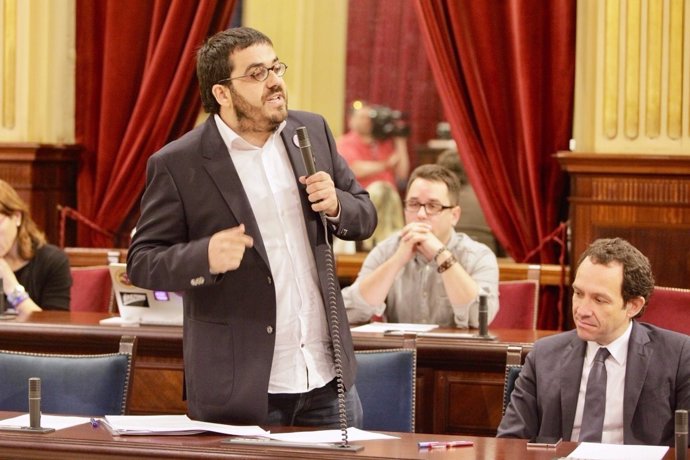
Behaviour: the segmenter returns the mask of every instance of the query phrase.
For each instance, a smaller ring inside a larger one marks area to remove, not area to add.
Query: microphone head
[[[688,410],[675,410],[675,429],[676,433],[688,433]]]
[[[310,147],[310,142],[306,127],[302,126],[303,127],[298,127],[296,130],[297,137],[298,139],[299,147],[302,148]]]
[[[34,378],[29,378],[29,397],[32,398],[40,398],[41,388],[41,380],[40,378],[32,377]]]

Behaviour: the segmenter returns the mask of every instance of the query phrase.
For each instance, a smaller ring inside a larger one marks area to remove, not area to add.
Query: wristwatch
[[[12,292],[7,295],[8,302],[15,308],[21,303],[29,297],[29,296],[25,289],[21,284],[17,284]]]

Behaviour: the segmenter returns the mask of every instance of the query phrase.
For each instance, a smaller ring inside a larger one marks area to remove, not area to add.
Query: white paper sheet
[[[293,442],[306,443],[338,443],[342,441],[342,434],[341,430],[335,429],[330,430],[322,430],[271,434],[267,436],[271,439]],[[348,442],[355,441],[373,440],[398,439],[398,437],[370,431],[366,431],[351,427],[347,429],[348,437]]]
[[[109,429],[115,434],[124,435],[160,435],[167,434],[176,435],[193,434],[206,431],[231,435],[246,436],[265,436],[270,434],[258,426],[242,426],[213,423],[192,420],[185,415],[160,415],[126,416],[107,415],[105,419]]]
[[[661,460],[670,447],[665,446],[623,445],[582,442],[574,451],[569,454],[568,459],[605,460],[618,460],[622,459],[631,460]]]
[[[351,331],[356,332],[377,332],[382,333],[394,331],[407,332],[426,332],[439,327],[435,324],[424,324],[402,323],[395,323],[373,322],[372,323],[366,324],[352,328]]]
[[[58,430],[90,422],[90,418],[85,417],[63,416],[41,414],[40,424],[42,428],[51,428]],[[24,414],[13,418],[0,420],[0,426],[30,426],[30,419],[28,414]]]

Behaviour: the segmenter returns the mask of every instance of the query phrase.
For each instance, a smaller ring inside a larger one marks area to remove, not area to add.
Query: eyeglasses
[[[456,206],[448,206],[440,204],[441,203],[431,202],[423,204],[416,201],[410,200],[406,200],[404,203],[404,211],[416,213],[423,207],[427,215],[431,216],[438,214],[447,209],[450,209]]]
[[[285,63],[279,62],[270,67],[268,67],[261,65],[255,67],[247,74],[235,77],[222,79],[216,83],[219,84],[236,79],[247,77],[252,77],[255,81],[260,82],[267,80],[270,71],[273,71],[277,77],[282,77],[285,73],[288,67]]]

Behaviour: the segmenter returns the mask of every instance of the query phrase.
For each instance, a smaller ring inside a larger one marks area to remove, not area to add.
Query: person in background
[[[621,444],[674,445],[674,412],[679,409],[690,410],[690,337],[637,321],[643,314],[654,287],[654,281],[649,260],[636,248],[621,238],[597,239],[581,255],[573,284],[572,311],[576,329],[538,340],[529,354],[516,382],[507,408],[496,436],[530,439],[538,436],[559,437],[566,441],[581,441]],[[598,392],[599,399],[590,398]]]
[[[399,190],[399,184],[407,180],[410,168],[407,147],[407,139],[402,136],[379,138],[374,136],[374,127],[373,123],[374,107],[362,101],[354,101],[348,124],[349,131],[338,139],[337,146],[339,153],[345,158],[361,185],[366,188],[371,184],[377,181],[384,181],[390,184],[395,190]]]
[[[461,215],[461,209],[458,205],[459,180],[451,171],[438,165],[428,164],[414,169],[409,180],[404,207],[406,225],[400,231],[375,246],[365,259],[355,282],[343,290],[349,321],[354,324],[367,321],[373,316],[385,316],[389,322],[406,323],[427,323],[465,328],[478,326],[479,294],[487,294],[489,323],[498,311],[498,283],[499,273],[497,260],[490,248],[453,229]]]
[[[37,226],[30,216],[28,207],[11,185],[0,179],[0,276],[8,310],[14,310],[21,315],[43,310],[68,310],[70,305],[70,290],[72,282],[69,260],[65,253],[57,247],[47,243],[44,234]]]
[[[459,205],[462,210],[462,218],[455,227],[458,232],[462,232],[466,234],[476,241],[486,244],[495,254],[499,254],[497,241],[486,220],[483,211],[471,184],[470,184],[463,166],[460,160],[458,152],[453,149],[449,149],[442,152],[437,158],[436,163],[452,171],[458,176],[461,186],[459,194]]]
[[[203,105],[210,114],[206,122],[160,150],[148,159],[146,186],[141,202],[141,214],[128,251],[127,272],[133,284],[144,288],[184,292],[184,366],[188,412],[192,419],[221,423],[339,427],[339,389],[344,389],[349,426],[362,427],[362,408],[354,384],[356,362],[345,309],[337,286],[329,285],[327,266],[333,235],[346,240],[367,239],[376,227],[376,213],[367,193],[359,184],[343,158],[335,151],[335,142],[326,121],[317,114],[288,110],[288,92],[283,78],[288,66],[281,62],[269,37],[256,30],[244,27],[225,30],[209,38],[197,52],[197,72]],[[297,128],[307,127],[317,172],[307,177],[297,135]],[[342,348],[336,357],[331,331],[339,331]],[[336,377],[336,365],[342,369],[342,383]]]

